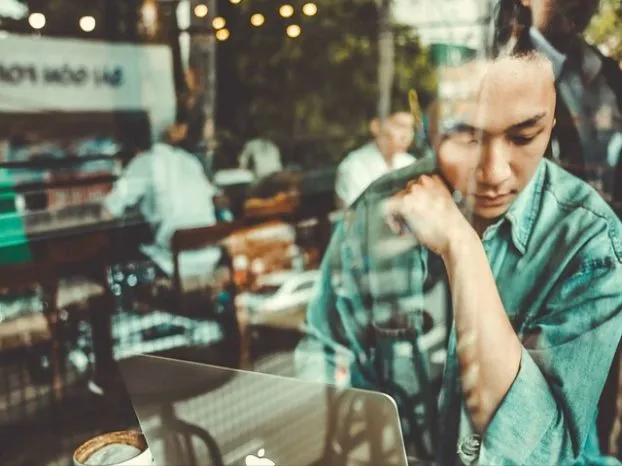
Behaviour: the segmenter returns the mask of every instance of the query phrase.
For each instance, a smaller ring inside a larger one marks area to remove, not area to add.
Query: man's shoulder
[[[556,228],[565,230],[567,235],[573,234],[577,236],[577,240],[590,235],[598,241],[605,239],[609,242],[619,262],[622,262],[622,224],[614,211],[598,192],[586,182],[569,173],[553,162],[545,160],[546,170],[545,180],[543,186],[544,202],[548,204],[542,207],[553,216],[553,221]]]
[[[395,155],[394,162],[394,166],[398,168],[398,169],[403,167],[409,165],[417,160],[412,154],[405,152],[401,153],[399,153]]]
[[[348,167],[359,164],[364,164],[365,162],[373,152],[375,150],[375,146],[371,143],[367,143],[362,146],[349,152],[339,164],[338,168],[343,169],[342,167]]]
[[[407,187],[409,182],[424,174],[432,174],[438,172],[436,158],[428,156],[418,159],[413,157],[412,162],[401,168],[393,170],[385,174],[371,183],[353,204],[354,205],[366,204],[372,202],[384,199]]]

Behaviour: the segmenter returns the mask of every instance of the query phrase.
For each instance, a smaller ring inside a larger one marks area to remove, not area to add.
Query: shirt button
[[[458,445],[458,455],[463,464],[467,466],[474,464],[479,457],[479,455],[481,444],[481,436],[475,434],[466,437],[461,440]]]

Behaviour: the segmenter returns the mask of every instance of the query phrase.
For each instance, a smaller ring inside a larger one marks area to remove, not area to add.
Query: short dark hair
[[[509,41],[513,37],[521,37],[532,26],[531,12],[529,8],[524,6],[520,0],[498,0],[493,7],[492,18],[492,45],[493,51]],[[593,17],[598,11],[600,0],[583,0],[576,2],[573,8],[569,8],[564,13],[574,24],[574,32],[578,34],[582,33],[588,26]],[[564,9],[563,5],[559,9]]]
[[[389,115],[401,112],[405,112],[410,113],[410,108],[408,98],[408,91],[403,91],[394,84],[391,90]],[[375,99],[367,105],[366,112],[367,121],[375,120],[373,119],[380,117],[378,104],[380,93],[379,91],[374,94]]]
[[[122,147],[124,152],[134,154],[145,151],[150,150],[153,143],[151,123],[148,115],[144,112],[135,112],[137,113],[125,114],[119,118],[118,127],[118,139]]]

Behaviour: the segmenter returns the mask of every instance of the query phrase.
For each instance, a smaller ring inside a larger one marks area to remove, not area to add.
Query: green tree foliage
[[[588,40],[596,46],[600,46],[605,53],[619,62],[622,62],[622,0],[601,0],[600,10],[593,19],[586,33]]]
[[[220,106],[227,107],[229,116],[219,120],[231,133],[243,139],[250,137],[251,133],[270,138],[283,145],[294,140],[321,140],[323,162],[337,162],[349,150],[369,138],[368,119],[376,109],[378,96],[377,78],[378,54],[378,14],[375,3],[370,0],[351,0],[347,1],[317,0],[318,14],[312,17],[302,16],[299,3],[295,16],[285,20],[278,15],[278,2],[251,0],[221,12],[229,21],[231,38],[219,47],[219,55],[230,64],[231,72],[238,78],[234,89],[230,82],[220,86],[218,97]],[[407,28],[395,28],[395,71],[393,108],[408,110],[408,89],[416,89],[424,105],[429,102],[435,88],[435,78],[426,50],[421,47],[416,34]],[[300,24],[303,33],[293,40],[286,36],[285,30],[288,24]],[[264,24],[257,28],[250,25],[249,19],[253,13],[262,13],[266,19]]]

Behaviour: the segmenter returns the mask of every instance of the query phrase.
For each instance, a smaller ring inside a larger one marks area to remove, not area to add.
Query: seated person
[[[413,141],[415,120],[412,114],[406,109],[395,110],[383,123],[377,115],[371,121],[369,125],[373,140],[350,153],[342,160],[337,169],[335,188],[338,206],[347,208],[361,195],[370,184],[383,175],[393,170],[401,168],[414,162],[415,158],[406,152]]]
[[[281,154],[278,146],[268,139],[257,138],[249,141],[245,144],[239,157],[239,168],[252,171],[257,179],[264,178],[271,174],[282,170]]]
[[[152,145],[150,124],[146,116],[123,126],[124,136],[131,158],[121,177],[103,202],[104,207],[110,216],[121,217],[129,207],[137,207],[154,232],[154,243],[149,245],[141,245],[141,251],[146,255],[168,276],[173,275],[173,264],[170,241],[175,231],[179,229],[208,226],[215,224],[216,220],[213,198],[217,191],[207,179],[199,162],[194,155],[172,145],[184,133],[183,125],[177,125],[169,129],[163,138],[170,143],[157,143]],[[220,247],[210,247],[199,251],[190,251],[180,254],[180,275],[185,276],[203,275],[214,270],[221,256]]]
[[[594,188],[543,157],[553,129],[556,97],[551,63],[536,52],[517,56],[513,51],[494,60],[470,63],[462,78],[471,88],[459,98],[440,104],[439,141],[435,144],[436,159],[424,159],[373,183],[354,206],[352,213],[335,232],[322,263],[319,284],[307,310],[308,335],[296,350],[297,371],[306,378],[373,389],[387,387],[379,366],[394,363],[404,351],[395,351],[386,361],[380,358],[374,342],[375,327],[390,320],[396,308],[420,296],[428,260],[439,257],[446,269],[454,319],[448,347],[440,400],[438,423],[437,464],[514,464],[527,465],[594,464],[600,462],[595,421],[603,386],[622,333],[622,224]],[[371,236],[377,230],[391,238],[412,238],[410,249],[384,258],[384,245]],[[389,194],[379,216],[373,215],[376,196],[399,178],[404,189]],[[381,267],[391,263],[391,280],[382,280]],[[404,384],[402,388],[414,394],[417,388]]]

